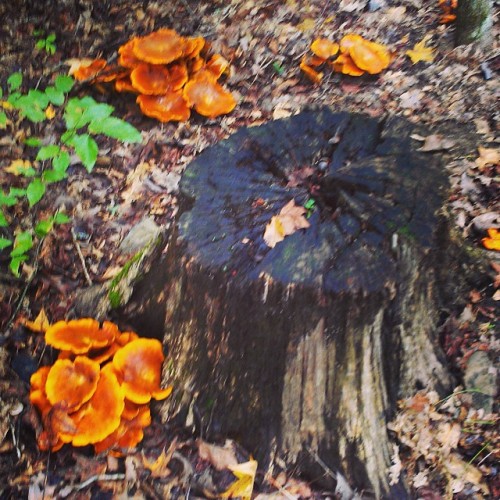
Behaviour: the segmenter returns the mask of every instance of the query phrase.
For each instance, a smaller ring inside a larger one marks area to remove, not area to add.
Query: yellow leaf
[[[46,118],[50,120],[51,120],[55,117],[56,113],[56,112],[53,106],[52,105],[48,105],[45,111]]]
[[[307,18],[297,25],[297,29],[298,29],[303,32],[314,30],[315,26],[315,20],[311,18]]]
[[[406,53],[410,58],[413,64],[415,64],[420,61],[429,62],[433,62],[435,49],[426,46],[427,41],[431,38],[428,34],[426,37],[425,37],[410,50],[406,51]]]
[[[237,480],[232,483],[227,490],[221,493],[221,498],[234,498],[239,497],[243,500],[250,500],[252,495],[256,471],[258,463],[254,459],[247,462],[228,467],[237,478]]]
[[[7,101],[0,101],[0,103],[3,109],[10,110],[14,109],[13,105],[11,104]]]
[[[263,237],[265,242],[269,247],[273,248],[279,242],[283,240],[285,236],[283,227],[280,220],[278,216],[273,216],[268,224],[265,229],[264,235]]]
[[[36,318],[32,323],[31,321],[22,319],[21,324],[30,330],[39,333],[43,333],[47,330],[50,325],[50,323],[45,312],[43,307]]]
[[[13,161],[8,166],[4,167],[4,170],[8,173],[10,173],[16,175],[21,175],[31,168],[31,161],[27,160],[18,159]]]

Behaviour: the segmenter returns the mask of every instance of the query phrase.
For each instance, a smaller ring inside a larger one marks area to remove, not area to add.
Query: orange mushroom
[[[218,54],[214,54],[206,63],[206,69],[212,73],[217,79],[229,68],[230,64],[222,55]]]
[[[139,60],[134,54],[133,48],[137,39],[134,37],[124,44],[118,48],[118,52],[119,54],[118,63],[125,68],[133,69],[143,61]]]
[[[126,76],[128,77],[117,79],[115,82],[115,90],[118,92],[127,92],[138,93],[138,91],[133,86],[129,76]]]
[[[189,73],[193,75],[194,74],[200,70],[205,66],[205,62],[203,58],[198,56],[188,61],[189,67]]]
[[[194,107],[197,112],[202,115],[211,118],[231,112],[236,105],[236,101],[233,95],[218,84],[213,74],[206,70],[200,70],[185,86],[183,92],[184,97],[189,107]]]
[[[60,321],[50,326],[45,333],[45,339],[46,343],[58,349],[70,351],[75,354],[85,354],[92,348],[101,348],[112,344],[114,340],[119,333],[118,327],[113,323],[106,321],[100,326],[98,321],[90,318],[67,321]]]
[[[139,105],[142,112],[146,115],[157,119],[162,122],[175,121],[185,121],[189,119],[190,115],[190,110],[185,100],[181,91],[169,91],[163,95],[155,96],[139,95],[136,100]]]
[[[323,73],[317,71],[307,64],[306,59],[307,58],[303,58],[300,64],[300,68],[304,73],[312,82],[317,84],[321,83],[323,77]]]
[[[133,69],[130,75],[130,78],[132,85],[139,93],[147,95],[160,95],[166,93],[170,88],[170,75],[168,69],[164,66],[142,63]]]
[[[177,62],[179,63],[172,64],[168,67],[170,84],[170,89],[175,91],[181,89],[188,80],[188,70],[185,62]]]
[[[70,69],[69,74],[73,76],[76,80],[81,81],[89,79],[94,77],[102,71],[107,65],[106,60],[102,59],[96,59],[90,61],[84,60],[78,65],[74,66]]]
[[[325,60],[336,55],[339,51],[339,44],[331,41],[325,38],[317,38],[311,45],[311,49],[314,54],[320,58]]]
[[[349,55],[357,67],[371,74],[377,74],[389,66],[391,59],[390,54],[384,45],[364,40],[361,43],[353,44],[349,51]]]
[[[141,38],[137,38],[132,47],[132,51],[135,57],[143,61],[153,64],[167,64],[182,57],[185,45],[184,38],[177,34],[176,30],[166,29],[161,29]]]
[[[335,71],[352,76],[360,76],[364,74],[364,70],[363,70],[356,66],[356,65],[348,53],[341,53],[338,57],[331,65]]]
[[[71,411],[75,411],[91,398],[95,392],[98,383],[100,367],[98,363],[83,356],[77,356],[74,362],[68,359],[61,360],[57,360],[51,368],[47,376],[45,387],[45,391],[48,399],[51,405],[62,403]]]
[[[339,48],[341,53],[348,53],[351,47],[364,41],[364,39],[361,35],[353,34],[346,34],[341,40],[339,44]]]
[[[127,344],[115,354],[112,364],[118,375],[118,377],[127,399],[138,404],[144,404],[149,402],[153,398],[158,400],[166,398],[171,392],[172,388],[160,389],[161,369],[164,357],[161,343],[157,339],[139,338]]]
[[[30,380],[30,394],[29,398],[31,403],[39,410],[42,416],[46,414],[51,409],[51,404],[47,397],[45,390],[45,387],[48,374],[51,368],[50,366],[44,366],[39,368],[36,372],[31,375]]]
[[[184,41],[184,57],[190,59],[198,57],[205,45],[205,41],[203,37],[187,37]]]
[[[112,369],[107,369],[107,364],[101,371],[97,387],[94,394],[90,400],[75,413],[71,415],[77,429],[71,441],[74,446],[83,446],[101,441],[115,431],[120,424],[122,414],[124,407],[124,393]]]

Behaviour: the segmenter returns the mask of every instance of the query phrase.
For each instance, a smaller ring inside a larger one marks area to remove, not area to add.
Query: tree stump
[[[381,119],[320,109],[241,131],[202,152],[187,168],[180,185],[184,206],[162,262],[143,280],[126,312],[143,332],[146,326],[163,336],[169,354],[163,381],[174,386],[174,395],[161,407],[164,418],[186,420],[194,415],[204,435],[232,436],[254,453],[262,465],[277,461],[319,476],[325,474],[319,463],[344,474],[356,488],[372,491],[376,497],[400,495],[405,486],[388,484],[391,449],[386,426],[398,400],[423,387],[448,390],[451,382],[435,338],[448,244],[447,220],[441,213],[448,187],[442,154],[417,151],[419,144],[409,136],[423,131],[401,118]],[[314,198],[309,228],[297,231],[271,249],[262,241],[266,224],[292,198],[299,206]]]

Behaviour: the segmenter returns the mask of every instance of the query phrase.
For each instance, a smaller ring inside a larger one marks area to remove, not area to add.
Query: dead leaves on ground
[[[269,247],[274,248],[276,244],[284,240],[285,237],[294,233],[300,229],[306,229],[311,226],[305,215],[307,211],[303,206],[295,205],[295,201],[292,199],[283,207],[278,215],[272,217],[265,229],[264,236],[264,241]]]

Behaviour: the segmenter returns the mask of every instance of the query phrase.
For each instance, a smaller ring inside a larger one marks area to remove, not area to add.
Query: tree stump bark
[[[169,354],[163,381],[174,386],[174,395],[161,407],[164,418],[195,419],[203,434],[235,437],[264,464],[280,462],[319,476],[324,474],[320,461],[345,475],[356,488],[372,491],[376,497],[401,497],[405,485],[388,483],[391,450],[386,425],[398,400],[423,387],[448,390],[451,382],[435,338],[438,319],[440,283],[444,280],[448,239],[447,222],[441,213],[448,186],[441,153],[420,152],[410,135],[424,132],[403,119],[377,120],[373,118],[321,109],[240,131],[201,153],[186,169],[180,186],[185,205],[162,262],[143,280],[126,312],[143,332],[146,326],[163,336]],[[272,249],[263,244],[265,225],[291,198],[300,206],[312,197],[317,204],[309,219],[311,226],[288,236]]]

